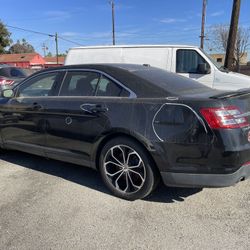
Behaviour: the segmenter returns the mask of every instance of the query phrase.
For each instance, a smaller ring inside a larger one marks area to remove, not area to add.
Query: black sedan
[[[82,165],[99,170],[106,185],[117,196],[131,200],[145,197],[151,193],[160,179],[168,186],[197,187],[215,187],[230,186],[250,176],[250,126],[249,122],[250,108],[250,94],[249,90],[234,92],[219,92],[196,82],[156,68],[138,65],[122,64],[104,64],[102,65],[81,65],[67,66],[41,71],[29,77],[13,90],[3,90],[3,96],[0,100],[0,146],[4,149],[14,149],[46,157]]]

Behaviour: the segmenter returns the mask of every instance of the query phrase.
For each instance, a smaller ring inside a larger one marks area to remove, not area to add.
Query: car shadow
[[[64,179],[98,191],[110,195],[112,195],[103,183],[100,176],[98,172],[92,169],[72,164],[49,159],[29,154],[16,151],[6,151],[2,154],[0,154],[0,159],[16,165],[45,173],[51,175],[59,177]],[[165,203],[180,202],[184,201],[186,197],[193,195],[201,191],[203,189],[174,188],[166,187],[161,183],[155,191],[148,197],[142,200],[144,201]]]
[[[185,188],[173,187],[169,187],[165,186],[162,182],[160,184],[154,192],[149,196],[144,199],[145,201],[156,202],[165,203],[182,202],[186,200],[184,199],[195,194],[202,191],[202,188]]]

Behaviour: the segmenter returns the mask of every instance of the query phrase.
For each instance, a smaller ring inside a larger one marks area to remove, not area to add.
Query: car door
[[[81,70],[78,71],[69,71],[66,76],[58,97],[50,99],[48,105],[50,112],[47,117],[47,142],[46,155],[51,158],[67,161],[87,166],[90,166],[91,162],[91,157],[95,142],[105,133],[111,129],[112,107],[110,106],[118,106],[115,100],[110,102],[110,98],[107,96],[119,96],[127,93],[122,91],[120,87],[108,86],[109,81],[104,78],[100,73],[86,70],[87,71]]]
[[[63,72],[52,72],[48,73],[42,73],[28,79],[22,84],[19,87],[16,91],[15,97],[11,98],[6,104],[0,107],[2,116],[1,132],[4,145],[9,148],[25,151],[36,154],[43,155],[45,144],[46,143],[45,136],[46,122],[45,124],[46,112],[45,108],[46,106],[47,100],[53,96],[56,90],[58,82],[60,82],[62,78]]]
[[[192,49],[177,49],[176,52],[176,72],[180,75],[184,76],[197,81],[207,86],[212,87],[214,80],[214,70],[211,66],[196,50]]]

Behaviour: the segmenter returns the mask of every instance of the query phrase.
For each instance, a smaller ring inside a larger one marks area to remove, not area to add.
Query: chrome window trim
[[[61,89],[65,79],[68,73],[72,71],[78,71],[93,72],[98,73],[105,76],[114,82],[122,88],[129,92],[129,96],[127,97],[126,97],[106,96],[106,98],[137,98],[137,95],[131,90],[122,83],[114,78],[108,74],[100,70],[92,69],[88,69],[84,68],[84,69],[77,68],[75,69],[61,69],[38,73],[28,79],[25,79],[21,84],[21,85],[16,88],[19,89],[19,87],[24,84],[28,81],[31,80],[36,77],[50,73],[59,72],[66,72],[63,78],[58,92],[57,95],[50,97],[69,97],[67,96],[60,96]],[[83,97],[102,98],[104,98],[105,97],[99,96],[94,95],[92,96],[81,96]],[[79,96],[69,96],[72,98],[78,97],[79,99]],[[17,92],[16,91],[15,96],[16,98],[17,96],[16,97]],[[33,98],[35,97],[30,96]]]
[[[13,97],[18,98],[20,98],[16,96],[18,92],[19,91],[15,91],[17,90],[24,84],[28,81],[32,80],[33,78],[38,77],[42,75],[44,75],[49,73],[53,73],[62,72],[66,70],[64,69],[58,69],[60,70],[56,70],[45,72],[33,73],[35,74],[30,77],[27,77],[27,79],[24,79],[20,85],[15,88],[14,87],[15,92],[15,96]],[[35,96],[33,97],[31,96],[29,96],[33,98],[35,97]],[[40,96],[36,96],[37,98],[38,97]],[[57,96],[52,96],[55,97]],[[41,97],[43,97],[42,95]],[[47,97],[46,95],[45,97]],[[64,78],[63,79],[64,81]]]
[[[127,97],[123,97],[117,96],[117,98],[136,98],[137,96],[133,91],[128,88],[123,84],[119,81],[114,78],[108,74],[102,71],[94,69],[81,69],[77,68],[79,69],[66,69],[66,71],[67,71],[65,75],[66,75],[70,72],[75,71],[81,71],[90,72],[99,73],[101,77],[102,75],[107,77],[109,79],[116,83],[119,86],[129,92],[129,96]],[[104,96],[107,98],[116,98],[116,96]],[[94,95],[90,97],[103,98],[102,96],[98,96]],[[60,90],[58,94],[59,97],[60,95],[61,87]],[[76,96],[69,96],[74,98]],[[86,96],[81,96],[84,97],[88,97]],[[80,97],[78,96],[77,96],[78,98]],[[68,96],[63,96],[66,97]],[[61,97],[63,97],[62,95]],[[62,83],[63,85],[63,82]],[[62,88],[62,85],[61,86]]]

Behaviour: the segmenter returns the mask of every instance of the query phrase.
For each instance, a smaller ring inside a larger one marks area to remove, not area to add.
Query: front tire
[[[143,198],[150,194],[156,186],[158,182],[158,177],[157,172],[154,165],[147,152],[140,144],[133,140],[125,137],[117,137],[108,142],[104,147],[100,155],[99,163],[99,167],[102,178],[107,187],[110,189],[113,194],[121,198],[129,200],[134,200]]]

